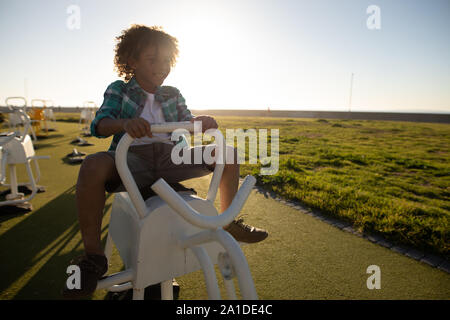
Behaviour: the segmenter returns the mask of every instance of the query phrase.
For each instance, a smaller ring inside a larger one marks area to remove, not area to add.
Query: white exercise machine
[[[241,210],[257,180],[252,176],[246,177],[228,209],[219,215],[214,203],[224,167],[226,151],[225,140],[219,130],[214,130],[215,144],[208,145],[209,151],[215,149],[216,164],[206,199],[198,197],[194,192],[188,191],[175,192],[162,178],[156,181],[150,188],[157,194],[144,201],[132,176],[127,165],[127,151],[133,140],[127,133],[121,138],[116,151],[116,166],[127,192],[116,193],[112,208],[105,254],[109,262],[114,242],[125,265],[124,271],[108,276],[98,282],[97,289],[107,289],[113,293],[133,288],[133,299],[144,299],[144,288],[161,282],[161,299],[166,300],[173,299],[173,290],[172,279],[202,269],[209,299],[221,299],[214,264],[218,265],[224,280],[228,298],[237,299],[232,277],[237,276],[240,292],[243,299],[258,299],[253,280],[245,257],[238,243],[223,227],[232,222]],[[151,128],[153,133],[172,132],[176,129],[183,129],[193,133],[194,124],[190,122],[175,122],[162,124],[152,124]]]
[[[53,111],[54,107],[55,107],[54,104],[53,100],[45,100],[45,103],[46,107],[44,110],[44,114],[46,118],[47,121],[56,122],[56,118]]]
[[[23,109],[15,109],[14,112],[18,117],[23,119],[24,128],[22,132],[9,132],[0,134],[0,185],[10,187],[11,191],[6,197],[6,201],[0,201],[0,206],[24,204],[32,199],[36,194],[38,190],[37,184],[40,179],[40,171],[37,159],[49,159],[49,156],[36,156],[30,136],[26,133],[31,129],[31,121],[29,117]],[[25,165],[29,181],[25,183],[19,183],[17,177],[16,166],[20,164]],[[29,196],[25,198],[23,193],[18,192],[18,186],[30,186],[32,191]],[[33,160],[37,176],[35,180],[32,169],[30,164]],[[6,184],[6,166],[9,170],[9,184]],[[10,106],[7,101],[7,105]]]
[[[44,116],[46,120],[46,124],[48,127],[47,131],[56,131],[56,118],[54,112],[54,104],[53,100],[51,100],[47,99],[46,101],[45,99],[45,107],[43,111],[44,112]]]
[[[31,126],[27,129],[31,132],[34,141],[38,141],[36,135],[32,127],[31,127],[32,122],[31,118],[27,115],[27,101],[24,97],[19,96],[15,97],[8,97],[4,100],[6,105],[9,110],[8,115],[8,121],[9,129],[15,131],[19,136],[21,133],[20,128],[21,126],[25,127],[27,123]],[[16,101],[20,101],[23,103],[18,105]]]
[[[80,118],[79,123],[81,130],[85,135],[89,135],[90,133],[90,125],[93,120],[95,117],[95,111],[97,107],[96,103],[92,101],[86,101],[83,103],[83,107],[80,114]]]
[[[46,108],[46,100],[42,99],[32,99],[31,102],[31,111],[29,116],[30,116],[32,124],[32,127],[37,136],[41,136],[41,129],[44,133],[44,135],[48,135],[48,130],[46,118],[44,112]]]

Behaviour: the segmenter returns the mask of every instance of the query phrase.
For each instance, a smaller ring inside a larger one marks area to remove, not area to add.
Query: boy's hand
[[[199,121],[203,122],[202,123],[202,132],[204,132],[209,129],[217,129],[218,127],[218,125],[214,118],[210,116],[204,115],[200,115],[202,116],[196,116],[196,117],[191,119],[190,122]]]
[[[142,118],[134,118],[132,119],[128,119],[124,122],[123,127],[123,128],[131,137],[136,138],[140,138],[145,136],[152,137],[151,126],[149,122]]]

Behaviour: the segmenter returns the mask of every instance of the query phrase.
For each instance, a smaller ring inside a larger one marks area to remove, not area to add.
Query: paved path
[[[270,192],[261,187],[257,186],[254,188],[260,193],[264,194],[265,197],[269,197],[287,206],[297,209],[303,214],[307,214],[313,217],[342,230],[348,232],[389,249],[397,253],[401,254],[439,269],[448,273],[450,273],[450,262],[443,257],[438,255],[416,249],[412,247],[402,245],[398,245],[380,235],[374,235],[361,233],[354,229],[351,224],[329,216],[325,215],[318,211],[307,208],[298,202],[284,199],[273,192]]]

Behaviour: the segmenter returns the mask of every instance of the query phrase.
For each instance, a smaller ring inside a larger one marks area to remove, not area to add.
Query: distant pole
[[[27,78],[24,78],[24,94],[27,101],[28,103],[28,87]]]
[[[354,75],[355,74],[351,73],[351,79],[350,88],[349,103],[349,112],[351,112],[351,108],[352,96],[353,80]]]

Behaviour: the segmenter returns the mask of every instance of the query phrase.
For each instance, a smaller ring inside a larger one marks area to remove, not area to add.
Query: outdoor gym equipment
[[[36,194],[38,190],[37,184],[40,179],[40,172],[37,160],[40,159],[49,159],[49,156],[37,156],[34,151],[33,144],[30,137],[27,133],[31,126],[31,122],[24,110],[19,109],[14,112],[16,112],[25,119],[24,126],[24,132],[20,134],[13,132],[4,133],[0,134],[0,163],[1,167],[0,174],[0,185],[8,186],[11,190],[10,194],[6,195],[6,200],[0,202],[0,206],[22,204],[31,200]],[[16,166],[19,164],[24,164],[26,168],[29,180],[27,183],[18,183],[16,171]],[[33,192],[26,198],[24,198],[24,194],[18,192],[18,186],[30,186]],[[34,161],[37,178],[35,179],[30,165],[30,161]],[[6,166],[8,166],[10,175],[9,184],[5,184],[6,178]]]
[[[92,121],[95,117],[95,111],[97,107],[96,103],[92,101],[85,101],[83,104],[83,108],[80,115],[80,120],[79,125],[80,123],[81,130],[85,136],[91,135],[90,134],[90,125]]]
[[[53,111],[54,107],[54,103],[53,100],[45,100],[45,106],[43,112],[44,112],[44,116],[47,122],[47,124],[48,126],[48,123],[52,123],[52,127],[48,127],[47,131],[56,131],[55,125],[56,123],[56,118]]]
[[[32,109],[31,110],[30,116],[32,123],[33,128],[36,134],[40,136],[41,128],[41,124],[43,123],[45,135],[48,135],[48,131],[46,119],[44,113],[44,111],[46,107],[46,100],[40,99],[32,99],[31,102]],[[38,102],[42,103],[42,106],[38,107],[35,103],[40,103]]]
[[[37,141],[37,138],[33,129],[31,126],[32,121],[26,112],[27,104],[27,100],[23,97],[17,96],[19,97],[9,97],[5,99],[5,103],[9,110],[9,126],[10,130],[14,130],[18,135],[21,135],[20,126],[24,126],[24,132],[28,132],[30,129],[34,141]],[[13,102],[12,101],[22,100],[22,105],[18,105]],[[29,128],[25,130],[25,127],[28,123]]]
[[[116,193],[112,208],[105,254],[109,261],[114,242],[125,265],[126,270],[106,277],[98,282],[97,289],[107,289],[112,292],[133,289],[133,299],[144,299],[144,288],[161,282],[161,297],[165,300],[173,299],[172,279],[202,269],[209,299],[221,299],[214,267],[217,262],[223,276],[228,298],[237,299],[232,278],[237,276],[241,294],[243,299],[258,299],[257,295],[246,259],[237,241],[222,227],[231,223],[241,210],[257,180],[252,176],[247,176],[238,191],[229,208],[219,215],[215,207],[214,203],[224,167],[224,161],[217,160],[206,199],[202,199],[190,191],[176,192],[161,178],[150,187],[157,195],[144,200],[127,166],[127,150],[134,139],[126,133],[119,142],[116,153],[116,166],[127,192]],[[175,122],[162,124],[152,124],[151,128],[153,133],[171,132],[179,128],[193,132],[194,124],[190,122]],[[217,129],[214,135],[216,144],[207,145],[209,151],[215,148],[215,159],[224,159],[226,147],[225,140]]]

